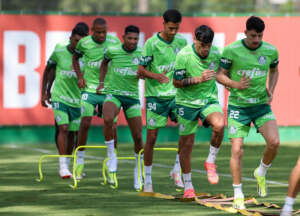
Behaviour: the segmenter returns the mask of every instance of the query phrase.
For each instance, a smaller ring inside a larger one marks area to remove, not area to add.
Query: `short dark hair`
[[[182,19],[182,15],[181,14],[178,10],[174,9],[168,9],[170,10],[166,10],[163,15],[164,22],[167,23],[167,22],[180,23]]]
[[[246,23],[246,29],[249,30],[254,30],[258,33],[260,33],[264,31],[265,27],[264,21],[260,18],[255,16],[250,16],[252,17],[249,17]]]
[[[72,36],[76,34],[85,37],[83,36],[87,36],[89,33],[89,28],[87,24],[83,22],[79,22],[79,24],[78,22],[74,28],[73,28],[71,36],[72,34]]]
[[[93,22],[93,26],[98,25],[106,25],[107,24],[105,19],[101,18],[96,18]]]
[[[214,37],[214,33],[212,29],[208,26],[206,25],[202,25],[198,27],[195,30],[195,36],[198,41],[200,41],[204,43],[212,43]]]
[[[130,32],[136,33],[140,34],[138,33],[140,32],[138,27],[133,25],[130,25],[126,27],[125,30],[125,35]]]

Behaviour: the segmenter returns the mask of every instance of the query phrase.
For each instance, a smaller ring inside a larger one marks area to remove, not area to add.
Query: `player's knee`
[[[103,118],[105,126],[112,128],[114,127],[114,122],[113,124],[114,118],[110,116],[104,116]]]
[[[275,137],[271,139],[268,144],[268,148],[272,150],[276,150],[275,151],[279,148],[280,142],[278,137]]]
[[[224,133],[224,130],[225,124],[223,119],[220,119],[216,121],[213,126],[213,130],[217,133],[219,134]]]
[[[81,127],[80,125],[81,129],[81,130],[88,131],[90,127],[90,121],[86,120],[82,120],[81,123]]]
[[[239,159],[242,158],[243,154],[243,149],[240,147],[233,147],[231,151],[232,151],[232,157],[235,158]]]
[[[68,125],[62,125],[60,126],[59,127],[59,133],[67,135],[65,134],[68,134],[69,129]]]

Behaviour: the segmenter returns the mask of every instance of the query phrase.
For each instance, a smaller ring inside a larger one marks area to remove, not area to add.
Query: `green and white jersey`
[[[255,49],[251,49],[247,47],[244,40],[239,40],[225,47],[222,57],[220,61],[220,66],[225,69],[229,70],[229,78],[235,81],[239,81],[244,74],[251,79],[249,88],[244,90],[234,89],[230,90],[229,104],[235,106],[245,107],[258,105],[267,103],[268,99],[268,95],[266,91],[266,84],[269,68],[275,68],[278,64],[278,52],[276,48],[272,45],[266,42],[262,41],[259,47]]]
[[[143,54],[140,60],[140,65],[147,66],[148,70],[154,73],[158,73],[160,74],[167,70],[166,76],[170,77],[170,83],[160,83],[154,79],[150,79],[146,78],[145,81],[145,96],[148,97],[172,98],[176,95],[176,90],[173,85],[173,78],[174,70],[176,55],[181,49],[187,45],[186,40],[182,36],[177,34],[171,42],[168,42],[161,38],[158,33],[157,33],[146,41],[144,48]]]
[[[140,58],[142,54],[142,49],[138,47],[130,53],[124,49],[124,45],[120,44],[119,45],[110,47],[106,50],[104,58],[110,61],[107,74],[110,78],[108,82],[107,89],[107,93],[115,95],[119,95],[126,96],[138,99],[139,97],[138,83],[139,79],[136,76],[138,68]]]
[[[93,35],[82,38],[78,43],[75,52],[80,56],[84,56],[84,61],[85,59],[84,66],[85,64],[84,71],[84,78],[86,82],[87,87],[83,91],[94,93],[96,93],[96,88],[98,87],[99,83],[99,76],[100,72],[99,69],[102,61],[104,57],[104,54],[106,50],[109,46],[113,46],[119,44],[120,40],[116,37],[111,35],[107,35],[105,41],[101,43],[98,42],[94,40]],[[109,78],[109,76],[107,76],[105,80],[105,86],[107,86],[107,82]]]
[[[206,70],[216,70],[218,66],[220,59],[221,55],[218,49],[214,46],[211,47],[208,57],[203,58],[195,51],[194,44],[184,47],[178,54],[176,58],[175,68],[174,79],[179,80],[190,77],[199,77]],[[215,79],[194,85],[176,89],[177,91],[175,99],[177,104],[193,108],[199,108],[209,103],[214,103],[218,101],[218,92]]]
[[[68,49],[68,43],[58,43],[55,48],[48,61],[48,64],[56,64],[56,73],[54,82],[51,94],[51,101],[61,102],[67,105],[74,107],[80,107],[80,103],[81,93],[77,83],[77,76],[72,66],[72,57],[73,53]]]

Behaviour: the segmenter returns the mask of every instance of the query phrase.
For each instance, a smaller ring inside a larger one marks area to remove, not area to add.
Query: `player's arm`
[[[154,79],[161,83],[169,83],[170,81],[170,79],[166,76],[167,70],[166,70],[162,73],[161,74],[155,73],[152,72],[146,69],[146,66],[140,65],[138,66],[137,77],[143,79],[145,78]]]
[[[101,90],[103,90],[104,86],[104,82],[108,69],[108,64],[110,60],[105,58],[104,58],[101,64],[100,69],[100,75],[99,84],[96,90],[97,94],[101,94]]]
[[[229,78],[229,71],[230,70],[226,69],[220,65],[217,72],[216,79],[219,83],[223,85],[227,88],[232,88],[241,89],[239,90],[245,89],[250,87],[250,79],[246,77],[245,73],[240,80],[241,81],[237,81],[239,82],[233,80]]]
[[[48,107],[48,104],[50,104],[51,92],[51,87],[55,78],[56,64],[51,64],[53,63],[48,62],[43,73],[42,85],[41,96],[41,105],[45,107]]]
[[[182,77],[179,75],[177,75],[181,73],[185,74],[184,70],[179,70],[175,72],[175,73],[173,81],[173,86],[174,84],[175,88],[181,88],[189,86],[194,85],[214,79],[216,75],[216,72],[212,70],[206,70],[202,72],[201,76],[195,77]]]
[[[85,88],[86,86],[86,81],[84,79],[83,74],[80,69],[79,58],[83,57],[83,52],[79,49],[81,42],[80,44],[80,40],[78,44],[72,57],[72,65],[75,72],[77,76],[78,80],[78,87],[81,88]]]
[[[272,102],[273,96],[274,91],[277,84],[278,79],[279,75],[278,66],[275,67],[271,68],[270,67],[269,76],[269,88],[267,90],[267,94],[268,92],[269,99],[268,103],[270,104]]]

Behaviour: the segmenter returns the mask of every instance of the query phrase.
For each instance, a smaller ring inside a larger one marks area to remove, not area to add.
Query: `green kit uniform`
[[[271,109],[270,105],[267,104],[268,100],[268,95],[266,89],[266,84],[269,68],[275,68],[278,64],[278,51],[274,46],[266,42],[262,41],[259,47],[255,49],[251,49],[247,47],[244,40],[239,40],[227,46],[224,50],[220,63],[220,67],[229,70],[229,75],[232,80],[239,81],[244,74],[251,79],[249,88],[243,90],[235,89],[231,89],[230,93],[228,109],[228,116],[229,138],[247,137],[250,128],[250,124],[252,121],[257,129],[270,120],[275,120],[275,117]]]
[[[110,77],[106,91],[107,95],[105,102],[109,101],[112,102],[120,109],[122,105],[126,118],[131,118],[141,116],[141,108],[139,98],[139,94],[138,83],[137,72],[140,58],[142,53],[142,49],[138,47],[134,51],[129,52],[124,49],[124,45],[118,44],[120,45],[109,47],[106,51],[104,58],[110,62],[106,76]]]
[[[176,55],[181,49],[187,45],[186,40],[182,36],[177,34],[171,42],[166,41],[160,37],[159,32],[146,41],[141,59],[140,60],[140,65],[145,66],[151,72],[160,74],[167,71],[166,76],[169,77],[170,81],[169,83],[159,83],[157,80],[145,78],[145,83],[146,109],[147,129],[154,129],[166,126],[167,121],[169,115],[172,121],[176,121],[176,111],[175,98],[176,90],[173,85],[173,78]]]
[[[179,132],[180,135],[187,135],[195,133],[198,126],[198,119],[200,118],[205,126],[208,126],[205,120],[208,115],[215,112],[223,113],[218,101],[218,92],[215,79],[204,82],[177,89],[176,98],[177,112],[178,116]],[[211,47],[208,57],[203,58],[197,53],[193,45],[189,45],[182,49],[178,54],[176,58],[174,78],[176,80],[181,80],[190,77],[200,77],[204,70],[212,70],[216,71],[220,58],[220,51],[214,46]]]
[[[55,79],[53,87],[51,94],[51,102],[55,118],[58,125],[69,124],[69,131],[78,131],[79,129],[81,112],[80,111],[80,100],[81,94],[77,84],[77,76],[75,72],[72,67],[72,52],[68,48],[68,43],[58,43],[55,48],[48,61],[48,65],[56,65],[56,72]]]
[[[105,98],[105,90],[102,95],[96,94],[96,90],[99,85],[99,78],[100,70],[101,63],[104,57],[104,54],[108,47],[120,44],[120,40],[115,36],[107,35],[105,41],[101,43],[97,42],[92,36],[88,36],[81,39],[78,43],[75,51],[78,56],[84,56],[84,78],[86,82],[86,87],[82,93],[82,116],[84,117],[89,116],[93,116],[94,114],[95,107],[98,106],[98,115],[102,117],[102,108]],[[109,79],[109,76],[107,76],[104,82],[105,88],[107,87],[107,83]]]

